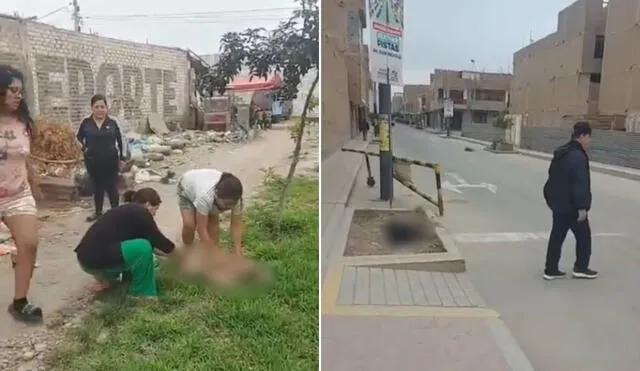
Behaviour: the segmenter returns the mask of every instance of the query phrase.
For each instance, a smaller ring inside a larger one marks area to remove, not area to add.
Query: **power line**
[[[236,17],[232,18],[206,19],[172,19],[160,20],[156,19],[140,20],[118,19],[120,20],[104,19],[97,19],[95,18],[89,19],[95,23],[128,23],[132,22],[143,23],[157,23],[170,24],[174,23],[191,24],[231,24],[241,22],[252,22],[256,21],[260,22],[281,21],[287,18],[285,17],[251,17],[241,18]]]
[[[41,20],[57,13],[63,11],[67,11],[69,10],[68,6],[63,6],[41,16],[35,18],[38,20]]]
[[[283,7],[279,8],[246,9],[233,10],[215,11],[203,12],[173,13],[127,14],[99,14],[86,16],[85,19],[107,19],[111,20],[130,19],[148,18],[159,19],[194,18],[205,18],[215,16],[253,15],[261,15],[268,16],[264,13],[283,11],[292,11],[296,9],[291,7]]]

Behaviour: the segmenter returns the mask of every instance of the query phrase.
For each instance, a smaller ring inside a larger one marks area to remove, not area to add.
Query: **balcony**
[[[460,110],[468,109],[468,102],[466,99],[462,98],[449,98],[453,101],[454,105],[454,109],[462,109]],[[443,109],[444,107],[444,101],[447,99],[442,98],[438,98],[438,99],[432,102],[430,106],[431,106],[431,110],[436,110]]]
[[[505,102],[503,101],[476,100],[471,100],[468,105],[469,109],[475,110],[490,111],[504,111],[507,107]]]

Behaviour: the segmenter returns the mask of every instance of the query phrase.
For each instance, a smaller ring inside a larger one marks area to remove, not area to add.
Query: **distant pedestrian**
[[[368,119],[366,110],[364,105],[360,105],[358,114],[359,120],[359,130],[363,136],[363,140],[366,141],[367,140],[368,132],[370,128],[370,124]]]
[[[599,273],[589,268],[592,246],[591,233],[588,216],[592,199],[590,181],[589,159],[586,150],[590,147],[592,130],[589,124],[585,122],[578,122],[574,125],[570,141],[556,149],[548,171],[548,177],[543,190],[545,201],[552,211],[553,219],[552,228],[548,242],[544,278],[550,280],[565,277],[566,273],[559,270],[559,262],[561,255],[561,250],[567,233],[570,229],[576,238],[576,258],[573,269],[573,277],[578,278],[595,279]]]
[[[122,136],[117,122],[108,116],[108,108],[106,98],[98,93],[91,98],[92,115],[81,122],[77,135],[78,141],[82,144],[87,172],[92,181],[94,198],[95,210],[93,215],[86,218],[89,223],[102,216],[105,191],[108,196],[111,208],[117,207],[119,203],[119,195],[117,187],[120,164],[120,160],[124,160]]]

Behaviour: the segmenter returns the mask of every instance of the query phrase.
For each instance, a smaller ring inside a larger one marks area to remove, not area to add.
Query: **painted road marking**
[[[445,173],[448,175],[452,178],[457,182],[461,184],[465,184],[467,183],[459,174],[455,173]]]
[[[448,181],[443,181],[440,188],[451,191],[458,194],[463,194],[463,192],[450,182]]]
[[[448,181],[444,181],[441,186],[442,188],[453,192],[459,194],[463,194],[463,191],[460,189],[479,188],[486,189],[495,195],[497,192],[497,186],[486,182],[476,184],[472,184],[466,181],[463,177],[456,173],[444,173],[454,179],[458,184],[454,184]]]
[[[544,241],[548,240],[549,234],[551,232],[501,232],[497,233],[463,233],[453,234],[453,238],[456,243],[499,243],[516,242],[539,241]],[[598,233],[593,233],[591,237],[621,237],[626,235],[623,233],[616,233],[600,232]]]

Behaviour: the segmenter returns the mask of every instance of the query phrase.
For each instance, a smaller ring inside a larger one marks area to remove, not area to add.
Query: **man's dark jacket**
[[[589,161],[588,157],[582,146],[578,142],[571,140],[570,142],[556,149],[548,171],[548,179],[544,186],[543,192],[546,203],[554,213],[572,213],[578,210],[590,210],[592,198],[591,194]]]

